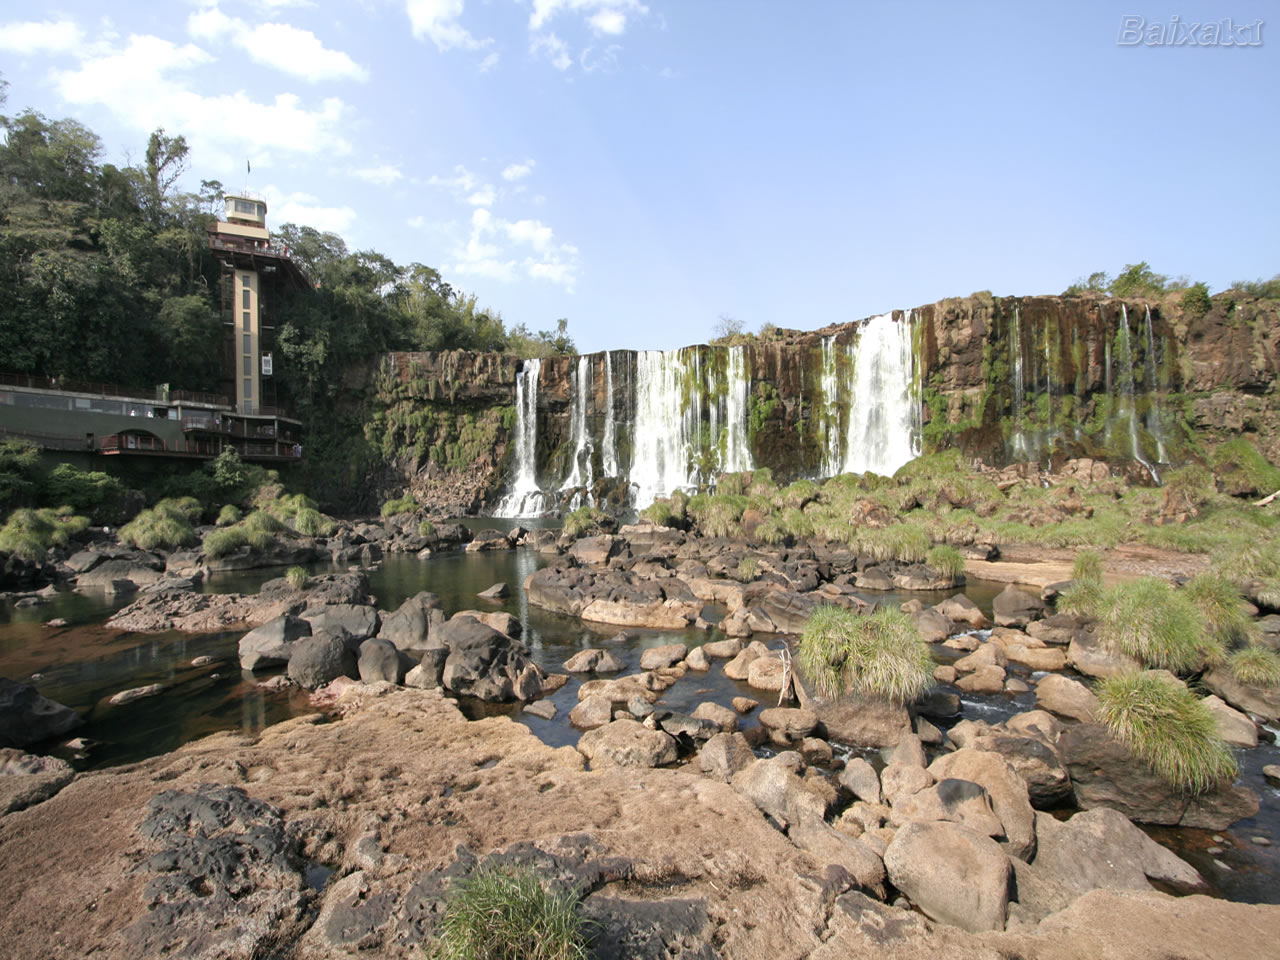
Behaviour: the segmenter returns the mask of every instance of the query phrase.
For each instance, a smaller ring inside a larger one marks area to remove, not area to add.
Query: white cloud
[[[21,54],[44,54],[49,55],[75,53],[84,48],[85,38],[83,31],[77,24],[69,20],[53,21],[34,21],[12,22],[0,26],[0,50]]]
[[[404,177],[398,166],[387,164],[377,166],[356,169],[351,172],[353,176],[370,183],[381,186],[389,186]]]
[[[416,215],[406,220],[406,225],[412,228],[420,228],[424,226],[426,222],[425,217],[421,215]]]
[[[464,0],[406,0],[406,9],[414,36],[421,39],[425,36],[433,42],[441,52],[456,48],[478,50],[492,44],[492,38],[478,39],[458,22],[464,10]]]
[[[484,207],[492,206],[496,199],[496,194],[494,188],[489,185],[485,185],[479,190],[467,197],[467,203],[473,206]]]
[[[523,277],[536,280],[545,280],[573,291],[580,265],[578,248],[570,244],[556,243],[552,229],[539,221],[531,220],[509,221],[495,217],[488,209],[480,208],[472,213],[470,234],[465,244],[454,249],[455,262],[447,269],[458,275],[482,276],[509,282]]]
[[[349,206],[334,207],[321,205],[315,196],[302,192],[287,193],[272,184],[262,189],[263,198],[267,201],[271,222],[275,224],[292,223],[309,226],[321,231],[327,231],[343,234],[356,219],[356,212]]]
[[[615,73],[618,68],[618,54],[622,48],[617,44],[610,44],[597,53],[595,46],[587,46],[580,55],[579,64],[584,73],[589,73],[600,71],[607,73]]]
[[[500,55],[496,52],[491,51],[483,59],[480,63],[478,68],[480,73],[486,73],[496,66],[500,59]]]
[[[450,177],[441,177],[437,175],[432,175],[427,182],[431,185],[443,187],[460,196],[468,194],[475,190],[479,182],[477,177],[462,165],[457,165],[454,169],[454,175]]]
[[[207,96],[191,89],[185,74],[214,60],[210,54],[193,44],[178,45],[156,36],[132,35],[117,52],[88,56],[73,70],[55,71],[52,76],[61,98],[74,105],[99,104],[106,107],[130,128],[148,133],[161,125],[172,133],[185,135],[204,165],[237,167],[247,155],[256,161],[273,148],[295,154],[346,154],[352,147],[343,135],[349,110],[339,98],[325,98],[317,109],[308,109],[294,93],[277,94],[271,102],[258,102],[243,91]]]
[[[649,12],[647,7],[638,0],[533,0],[533,8],[529,21],[529,30],[540,30],[547,22],[562,12],[579,14],[585,17],[589,26],[597,33],[614,36],[621,35],[626,29],[628,15],[644,16]]]
[[[530,175],[536,161],[530,160],[524,163],[514,163],[506,167],[502,172],[503,179],[509,182],[516,182]]]
[[[554,34],[554,33],[535,36],[530,42],[530,53],[535,56],[544,56],[548,59],[552,66],[561,71],[567,70],[571,66],[573,61],[568,52],[567,45]]]
[[[313,83],[328,80],[352,79],[362,82],[368,80],[368,72],[344,52],[327,48],[313,32],[285,24],[273,23],[251,25],[240,19],[227,16],[216,5],[193,12],[188,19],[188,33],[194,38],[210,42],[227,39],[247,53],[252,60]]]

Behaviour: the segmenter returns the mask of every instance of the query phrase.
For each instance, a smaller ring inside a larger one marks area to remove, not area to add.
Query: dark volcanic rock
[[[22,747],[62,735],[80,725],[82,721],[76,711],[42,696],[34,686],[0,677],[0,747]]]

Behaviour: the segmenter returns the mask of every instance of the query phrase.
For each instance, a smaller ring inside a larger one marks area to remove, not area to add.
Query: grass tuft
[[[417,504],[412,496],[407,495],[400,498],[386,501],[381,508],[381,516],[388,517],[403,513],[409,513],[414,512],[417,508]]]
[[[241,519],[242,514],[240,509],[234,504],[225,504],[221,509],[216,520],[217,527],[225,527],[233,525]]]
[[[1260,687],[1280,687],[1280,657],[1274,651],[1258,645],[1250,645],[1235,652],[1227,659],[1227,666],[1233,677],[1241,684]]]
[[[800,639],[797,660],[800,668],[826,697],[849,692],[902,704],[914,702],[933,684],[933,664],[929,649],[911,618],[897,610],[881,608],[867,616],[834,605],[821,605],[814,610]]]
[[[1099,719],[1133,754],[1146,763],[1163,779],[1174,787],[1192,794],[1202,793],[1234,778],[1238,770],[1234,755],[1218,734],[1216,720],[1207,707],[1184,686],[1157,672],[1144,671],[1119,675],[1101,680],[1096,688],[1099,704]]]
[[[285,577],[290,587],[296,590],[300,590],[305,589],[309,581],[309,575],[305,568],[301,566],[292,566],[286,572]]]
[[[591,530],[597,528],[602,520],[606,519],[606,514],[595,508],[588,506],[582,506],[565,517],[563,528],[563,532],[572,537],[579,537]]]
[[[191,520],[199,517],[198,503],[192,498],[183,498],[179,500],[167,499],[159,502],[152,508],[143,510],[119,530],[118,536],[121,543],[126,543],[143,550],[172,549],[195,544],[197,540]],[[197,508],[192,517],[190,505],[184,501],[195,503]]]
[[[1248,635],[1252,622],[1248,609],[1237,587],[1225,577],[1215,573],[1205,573],[1197,576],[1188,582],[1183,589],[1184,595],[1193,603],[1203,616],[1208,633],[1218,640],[1224,649],[1232,647]]]
[[[1114,651],[1135,658],[1145,666],[1184,673],[1202,666],[1207,659],[1214,659],[1216,639],[1206,637],[1204,616],[1184,591],[1175,591],[1166,581],[1150,576],[1118,585],[1103,598],[1099,636]]]
[[[481,867],[468,877],[458,881],[450,891],[437,939],[426,949],[429,960],[584,960],[588,955],[585,921],[577,911],[577,895],[548,891],[531,868]]]
[[[928,566],[943,576],[954,579],[964,573],[965,567],[965,559],[958,549],[948,545],[942,544],[933,547],[929,550],[926,561]]]
[[[423,519],[418,526],[418,534],[423,537],[430,538],[435,536],[436,530],[434,523],[428,519]]]

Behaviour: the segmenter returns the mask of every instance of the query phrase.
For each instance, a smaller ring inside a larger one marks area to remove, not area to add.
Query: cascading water
[[[573,381],[573,397],[571,427],[572,458],[569,472],[561,486],[561,490],[572,490],[582,487],[589,487],[592,482],[592,456],[593,446],[587,424],[587,407],[592,395],[591,363],[589,356],[580,356]],[[571,509],[579,505],[580,498],[575,496]],[[591,496],[589,490],[586,499],[590,502]]]
[[[726,434],[725,457],[721,468],[727,472],[739,472],[752,469],[752,459],[748,444],[748,404],[750,381],[745,362],[745,346],[729,346],[726,369],[727,382],[726,391]],[[712,437],[716,436],[713,423]]]
[[[495,512],[496,517],[536,517],[546,511],[546,498],[537,483],[536,472],[537,426],[537,390],[542,360],[536,358],[526,360],[516,379],[516,411],[514,480],[511,491],[499,503]]]
[[[1164,439],[1163,425],[1159,400],[1159,386],[1157,380],[1157,369],[1150,307],[1146,304],[1144,323],[1145,328],[1144,385],[1148,396],[1147,429],[1154,439],[1157,447],[1157,458],[1160,463],[1168,463]]]
[[[1127,307],[1122,303],[1122,319],[1118,335],[1118,344],[1120,356],[1116,358],[1120,389],[1124,391],[1125,409],[1121,409],[1121,415],[1127,419],[1132,458],[1149,470],[1154,481],[1159,482],[1155,468],[1142,457],[1138,433],[1135,376],[1130,332],[1127,319]]]
[[[691,418],[687,415],[683,398],[685,380],[692,375],[682,355],[686,351],[644,351],[637,354],[635,374],[635,417],[633,431],[633,454],[630,476],[636,508],[642,508],[652,503],[656,498],[693,485],[690,467],[688,426]]]
[[[887,476],[918,455],[921,426],[921,408],[915,393],[916,372],[910,318],[895,323],[891,313],[867,319],[860,327],[856,341],[850,347],[853,372],[844,472],[861,473],[870,471]]]
[[[1012,416],[1013,424],[1012,447],[1015,458],[1026,459],[1029,455],[1025,431],[1025,403],[1024,362],[1019,308],[1015,305],[1010,337],[1013,405]]]
[[[616,425],[614,414],[612,355],[607,350],[604,355],[605,363],[605,407],[604,430],[602,445],[602,469],[604,477],[617,477],[619,472],[617,453]]]
[[[833,334],[822,338],[822,363],[820,384],[826,409],[826,417],[824,423],[824,450],[822,471],[825,476],[831,476],[839,473],[842,468],[841,449],[839,425],[839,385],[836,346],[836,339]]]

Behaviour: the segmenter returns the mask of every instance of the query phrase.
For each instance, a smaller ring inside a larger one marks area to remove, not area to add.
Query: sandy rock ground
[[[1093,892],[1036,927],[975,936],[869,899],[852,887],[843,869],[803,853],[730,786],[682,770],[587,769],[575,749],[547,747],[523,726],[503,717],[469,722],[441,694],[376,684],[354,689],[338,701],[345,717],[326,723],[317,715],[280,723],[254,739],[222,733],[136,765],[82,775],[50,800],[0,819],[0,877],[4,877],[0,940],[9,958],[182,956],[271,957],[300,960],[362,956],[415,957],[433,928],[442,888],[465,861],[507,849],[574,875],[590,890],[583,909],[602,923],[597,956],[767,958],[778,960],[929,957],[1046,960],[1274,956],[1280,907],[1237,904],[1200,897]],[[237,794],[242,789],[249,813],[229,814],[228,845],[192,848],[180,830],[166,832],[163,809],[175,797]],[[225,896],[219,882],[178,883],[209,860],[249,846],[263,852],[246,876],[277,887]],[[308,862],[333,868],[328,884],[318,893],[301,881]],[[262,871],[291,857],[298,870]],[[155,916],[177,918],[158,927]]]

